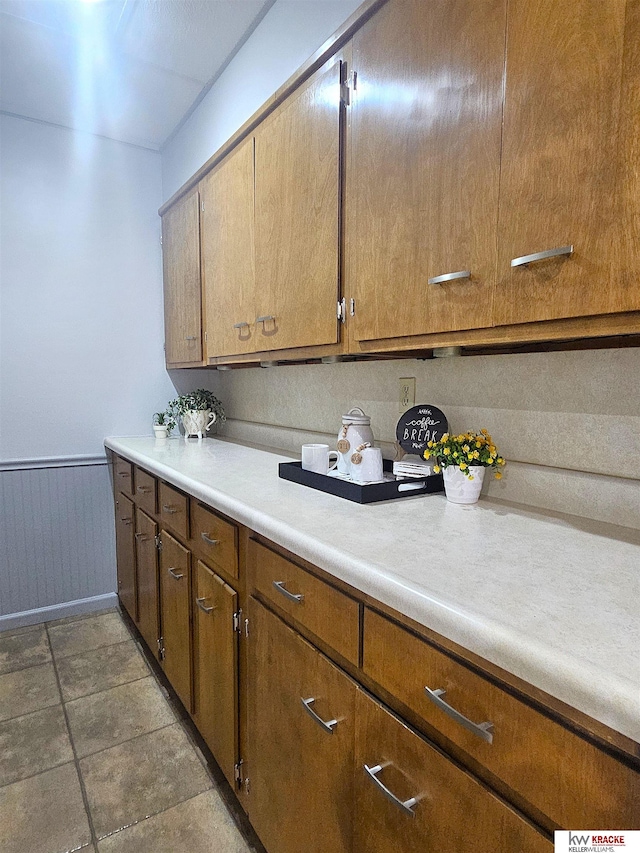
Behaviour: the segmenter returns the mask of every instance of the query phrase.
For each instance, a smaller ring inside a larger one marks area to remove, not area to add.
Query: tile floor
[[[259,849],[246,840],[224,802],[189,728],[155,677],[117,610],[101,614],[52,622],[0,634],[0,852],[5,853],[63,853],[78,849],[93,853],[249,853]]]

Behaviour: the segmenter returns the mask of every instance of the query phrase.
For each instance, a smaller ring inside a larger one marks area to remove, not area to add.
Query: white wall
[[[360,4],[362,0],[277,0],[274,5],[186,123],[162,151],[163,199],[167,199],[200,168],[255,111],[340,27]]]
[[[165,405],[175,392],[164,369],[160,224],[157,209],[161,202],[160,154],[84,133],[1,115],[0,240],[0,460],[101,453],[104,435],[149,433],[152,413]]]

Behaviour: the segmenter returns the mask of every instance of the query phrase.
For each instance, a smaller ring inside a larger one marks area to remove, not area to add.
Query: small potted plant
[[[502,475],[500,468],[506,464],[504,458],[500,456],[491,436],[485,428],[478,433],[470,432],[457,435],[445,433],[439,441],[429,441],[423,457],[435,461],[434,474],[442,471],[447,499],[453,503],[466,504],[476,503],[479,498],[486,468],[491,468],[496,479],[501,479]]]
[[[224,409],[219,399],[210,391],[206,389],[200,389],[181,395],[169,403],[168,409],[176,419],[181,417],[186,437],[196,435],[201,439],[213,424],[222,425],[226,420]]]
[[[153,429],[156,438],[163,439],[169,436],[176,424],[174,416],[168,411],[154,413],[153,418]]]

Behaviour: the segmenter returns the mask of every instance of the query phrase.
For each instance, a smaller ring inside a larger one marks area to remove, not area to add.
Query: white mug
[[[350,461],[350,474],[352,479],[359,482],[375,482],[383,480],[383,465],[381,449],[373,447],[367,444],[367,446],[363,447],[352,454]]]
[[[325,475],[337,465],[339,454],[335,451],[330,451],[328,444],[304,444],[302,447],[302,469]],[[335,457],[333,464],[330,464],[330,457]]]

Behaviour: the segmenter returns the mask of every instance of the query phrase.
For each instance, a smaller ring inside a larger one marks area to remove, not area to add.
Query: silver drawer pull
[[[525,266],[530,263],[547,259],[559,256],[570,256],[573,252],[573,245],[568,245],[519,257],[511,260],[511,267]]]
[[[163,511],[169,514],[174,514],[178,512],[178,509],[172,506],[168,505],[163,505],[162,508]]]
[[[418,803],[418,799],[413,797],[403,801],[395,795],[378,779],[377,774],[384,769],[384,765],[378,765],[371,767],[365,764],[364,769],[370,778],[387,799],[388,799],[402,810],[406,814],[412,817],[416,817],[412,807]]]
[[[314,697],[306,699],[301,698],[301,704],[312,718],[328,733],[333,733],[334,728],[338,724],[338,720],[334,719],[329,721],[325,721],[315,712],[311,706],[315,701]]]
[[[273,586],[283,595],[288,599],[295,602],[301,604],[304,600],[304,594],[294,594],[290,592],[284,587],[285,581],[273,581]]]
[[[132,521],[132,518],[128,517],[121,517],[121,522],[127,525],[131,525]]]
[[[118,476],[128,478],[131,476],[129,472],[118,472]]]
[[[137,491],[144,494],[150,493],[152,491],[151,487],[141,485],[137,487]]]
[[[190,341],[195,341],[197,338],[197,336],[187,336],[186,335],[185,340]]]
[[[209,614],[216,608],[214,606],[206,607],[203,602],[206,600],[206,597],[197,597],[196,602],[198,606],[204,613]]]
[[[256,319],[256,323],[264,323],[269,321],[273,321],[275,320],[275,316],[271,315],[264,315],[266,316],[261,316],[257,318]]]
[[[246,327],[249,327],[249,323],[244,321],[242,322],[234,323],[232,328],[239,329]]]
[[[219,544],[220,540],[210,538],[207,533],[203,532],[202,531],[201,536],[202,540],[206,542],[207,544],[212,545],[214,546]]]
[[[441,698],[446,694],[446,690],[440,689],[432,690],[425,686],[425,691],[430,700],[442,711],[466,729],[479,737],[485,741],[491,744],[493,740],[494,725],[490,722],[475,723],[467,718],[458,711],[448,704]]]
[[[471,279],[471,271],[467,270],[444,274],[428,279],[428,285],[436,285],[455,280],[466,279]]]
[[[178,580],[184,577],[183,573],[179,572],[175,568],[168,568],[168,572],[174,579]]]
[[[140,532],[137,532],[135,535],[136,540],[139,541],[146,541],[150,539],[151,538],[150,536]]]

